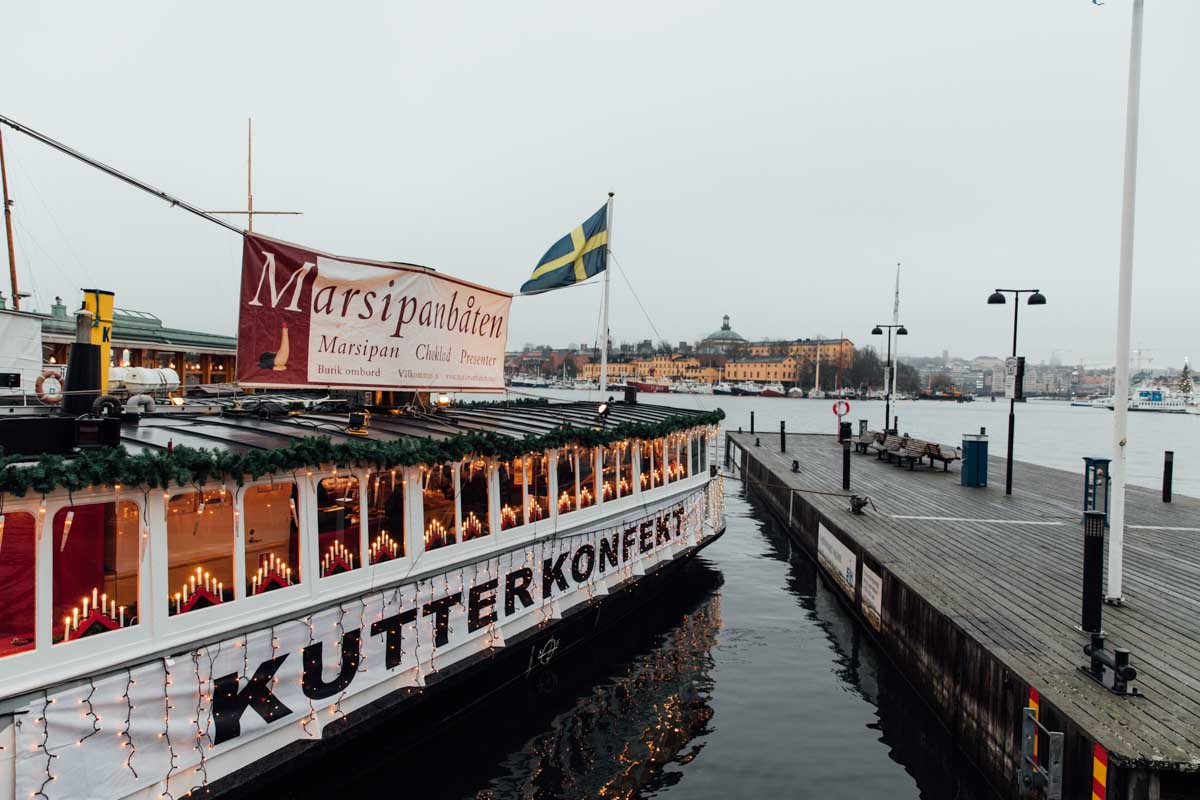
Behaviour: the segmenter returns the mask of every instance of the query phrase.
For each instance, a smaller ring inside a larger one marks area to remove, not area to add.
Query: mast
[[[240,210],[207,211],[208,214],[231,215],[247,215],[247,232],[253,232],[253,220],[256,215],[302,215],[304,212],[292,211],[255,211],[253,204],[252,181],[252,118],[248,118],[247,139],[247,200],[246,209]]]
[[[11,289],[14,310],[20,310],[20,296],[18,290],[18,281],[16,268],[11,217],[11,202],[9,198],[6,173],[6,165],[3,146],[3,137],[0,133],[0,184],[2,184],[4,211]]]
[[[610,274],[609,259],[611,255],[613,204],[614,193],[609,191],[606,212],[606,254],[603,284],[603,288],[601,363],[599,390],[603,393],[607,390],[608,378],[609,309],[610,285]]]
[[[816,362],[814,382],[814,395],[820,394],[820,377],[821,355],[821,341],[818,337],[816,348]]]
[[[1129,365],[1133,255],[1142,43],[1144,0],[1133,0],[1127,99],[1127,110],[1121,227],[1117,330],[1113,395],[1112,461],[1110,465],[1111,489],[1110,520],[1106,598],[1109,603],[1121,604],[1123,600],[1123,545],[1125,522],[1126,447],[1127,443],[1127,410],[1129,395]]]
[[[248,156],[247,165],[247,211],[248,231],[253,232],[253,217],[254,213],[253,208],[252,179],[252,118],[248,118],[247,141],[247,152]]]
[[[893,325],[898,325],[899,293],[900,263],[897,262],[896,272],[894,301],[893,312]],[[897,337],[895,352],[891,365],[891,378],[892,382],[891,391],[892,396],[896,397],[897,375],[896,363],[898,360],[898,348],[899,342]]]
[[[844,350],[844,330],[839,332],[838,357],[838,368],[836,382],[836,393],[839,398],[843,396],[842,383],[843,352]]]

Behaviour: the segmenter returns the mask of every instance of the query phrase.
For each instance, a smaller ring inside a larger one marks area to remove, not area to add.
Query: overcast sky
[[[717,328],[725,312],[746,338],[844,335],[865,344],[873,323],[890,321],[894,264],[902,260],[901,319],[910,328],[906,353],[1007,354],[1012,311],[984,305],[993,287],[1040,287],[1049,305],[1022,309],[1021,349],[1029,358],[1111,363],[1113,358],[1130,0],[992,0],[800,0],[772,3],[690,2],[525,3],[21,3],[5,8],[0,112],[205,208],[240,208],[245,203],[246,117],[254,116],[255,207],[302,210],[305,216],[256,219],[258,231],[336,253],[419,263],[514,292],[547,247],[616,193],[613,250],[625,273],[614,270],[611,329],[616,340],[693,340]],[[240,238],[149,197],[5,129],[20,278],[44,310],[57,293],[76,303],[82,285],[115,290],[118,306],[151,311],[170,325],[233,334]],[[1147,0],[1132,341],[1157,368],[1200,354],[1200,102],[1200,2]],[[514,300],[509,345],[595,341],[600,294],[598,285]]]

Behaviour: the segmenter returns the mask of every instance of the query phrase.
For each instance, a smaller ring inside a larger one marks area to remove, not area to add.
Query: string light
[[[38,748],[46,755],[46,765],[44,770],[45,777],[38,790],[34,793],[34,797],[40,797],[50,800],[49,796],[45,793],[46,786],[57,778],[51,772],[52,759],[59,757],[50,751],[47,745],[49,740],[48,706],[56,702],[49,698],[48,691],[43,690],[44,701],[41,719],[36,720],[43,724],[43,736]]]
[[[121,747],[129,746],[130,752],[126,760],[125,765],[131,772],[136,781],[138,774],[132,763],[133,758],[136,752],[136,748],[130,733],[132,714],[134,710],[130,696],[130,689],[135,683],[132,676],[132,669],[127,667],[127,681],[125,690],[121,697],[125,701],[127,708],[127,713],[122,731],[118,734],[125,740],[121,743]]]

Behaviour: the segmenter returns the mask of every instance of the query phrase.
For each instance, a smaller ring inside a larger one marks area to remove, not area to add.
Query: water
[[[394,744],[413,730],[383,729],[283,777],[265,793],[299,798],[372,797],[402,793],[430,800],[445,798],[714,798],[747,797],[994,800],[982,778],[957,755],[949,736],[828,588],[805,553],[793,548],[781,530],[740,496],[740,484],[728,481],[727,534],[697,557],[667,596],[583,653],[566,656],[545,672],[491,696],[447,723],[422,731],[424,745],[400,748]],[[1017,408],[1016,451],[1018,459],[1081,472],[1080,456],[1107,453],[1111,412],[1031,401]],[[1157,488],[1163,449],[1176,449],[1176,492],[1200,497],[1200,467],[1186,442],[1200,442],[1200,417],[1137,413],[1130,416],[1130,481]],[[790,432],[834,432],[833,401],[643,394],[641,402],[726,410],[726,427],[748,429],[751,409],[764,436],[776,434],[781,418]],[[963,433],[989,429],[993,455],[1005,452],[1007,402],[961,404],[905,401],[896,406],[902,432],[954,444]],[[883,402],[852,401],[851,421],[867,418],[875,429],[883,424]],[[598,399],[598,392],[542,392],[563,399]]]
[[[535,678],[495,694],[445,726],[428,728],[423,746],[399,749],[388,745],[401,731],[384,729],[267,787],[263,794],[303,798],[409,796],[423,798],[700,798],[763,797],[854,799],[994,800],[983,780],[956,755],[949,737],[820,579],[812,562],[739,494],[739,484],[729,482],[727,534],[704,551],[672,585],[670,593],[620,629],[598,640],[587,654],[569,655]]]
[[[1112,411],[1070,406],[1067,402],[1033,400],[1016,405],[1014,458],[1079,473],[1082,488],[1083,456],[1110,456]],[[1200,415],[1144,413],[1129,413],[1127,457],[1129,483],[1157,489],[1161,487],[1163,451],[1175,450],[1174,492],[1200,498]],[[641,394],[638,401],[690,408],[722,408],[726,413],[725,428],[749,430],[750,412],[755,411],[757,431],[777,435],[781,419],[790,433],[836,433],[836,417],[832,411],[833,400],[664,394]],[[899,430],[919,438],[959,446],[963,433],[978,433],[981,427],[988,429],[990,454],[1002,456],[1006,453],[1008,402],[1004,400],[963,403],[912,400],[893,403],[892,414],[899,417]],[[868,419],[870,429],[882,430],[884,422],[884,401],[851,400],[851,412],[845,419],[852,422],[857,432],[859,419]],[[599,392],[565,391],[538,391],[544,395],[564,399],[599,399]],[[991,481],[1003,483],[1003,475],[993,475]]]

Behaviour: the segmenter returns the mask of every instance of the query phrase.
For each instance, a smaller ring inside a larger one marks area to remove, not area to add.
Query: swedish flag
[[[520,288],[521,295],[535,294],[582,282],[606,269],[608,237],[606,207],[604,206],[571,232],[553,244],[539,261],[530,278]]]

